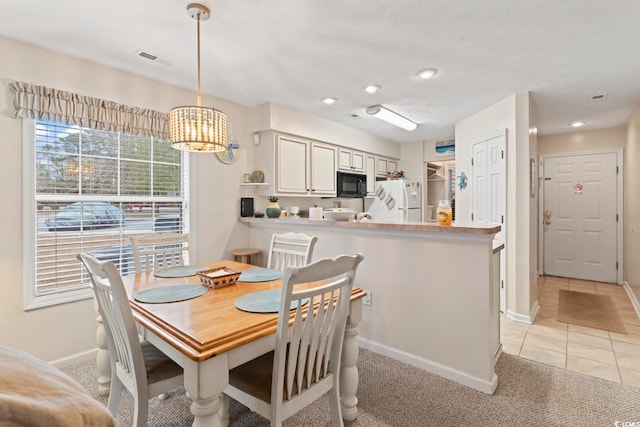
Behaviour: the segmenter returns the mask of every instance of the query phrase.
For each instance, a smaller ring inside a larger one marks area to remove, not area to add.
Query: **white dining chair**
[[[301,233],[288,232],[280,234],[274,233],[271,240],[267,263],[268,268],[284,271],[288,267],[293,267],[302,266],[308,264],[311,260],[314,247],[318,239],[316,236],[311,236]]]
[[[111,413],[116,416],[123,386],[134,396],[134,426],[147,426],[148,408],[148,399],[184,385],[182,368],[151,344],[145,341],[141,342],[137,332],[127,294],[120,273],[112,262],[101,262],[88,254],[82,253],[77,257],[87,268],[93,289],[104,324],[111,368],[111,383],[107,407]]]
[[[356,269],[364,257],[360,254],[350,256],[344,255],[331,259],[323,259],[302,267],[288,268],[284,274],[278,319],[275,350],[232,369],[229,374],[229,383],[224,393],[246,406],[251,410],[270,420],[272,426],[281,426],[282,422],[328,392],[333,426],[343,426],[340,402],[340,366],[345,326]],[[300,286],[294,290],[295,285],[316,281],[327,281],[321,285],[308,290]]]
[[[189,246],[189,237],[188,233],[180,233],[169,232],[165,233],[152,233],[134,236],[130,236],[136,272],[153,271],[163,268],[168,268],[183,265],[188,262]]]

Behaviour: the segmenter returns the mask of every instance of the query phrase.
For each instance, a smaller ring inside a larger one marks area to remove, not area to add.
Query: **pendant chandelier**
[[[207,107],[202,107],[200,85],[201,81],[200,62],[200,21],[208,20],[210,16],[210,11],[206,6],[192,2],[187,7],[188,14],[197,21],[197,106],[181,106],[173,108],[170,112],[170,140],[172,147],[183,151],[206,152],[220,152],[227,150],[227,117],[223,112]]]

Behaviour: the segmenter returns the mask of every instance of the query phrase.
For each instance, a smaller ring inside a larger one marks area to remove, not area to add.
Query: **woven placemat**
[[[239,282],[259,282],[276,280],[282,278],[285,273],[279,270],[264,268],[254,268],[250,269],[244,270],[238,279]]]
[[[280,305],[281,290],[263,290],[244,295],[236,299],[234,304],[236,308],[243,311],[255,313],[276,313],[279,311]],[[297,308],[297,301],[291,301],[290,309]],[[308,302],[308,298],[302,299],[302,307]]]
[[[207,287],[199,285],[187,284],[178,284],[152,288],[141,291],[134,295],[134,299],[140,302],[147,303],[167,303],[183,301],[197,297],[206,293],[208,289]]]
[[[187,277],[195,275],[199,271],[205,270],[208,268],[204,266],[194,265],[183,265],[161,269],[154,271],[154,276],[164,278],[174,278]]]
[[[559,302],[557,320],[562,322],[625,334],[627,333],[616,311],[612,298],[606,295],[600,295],[589,293],[572,291],[561,289],[559,292]]]

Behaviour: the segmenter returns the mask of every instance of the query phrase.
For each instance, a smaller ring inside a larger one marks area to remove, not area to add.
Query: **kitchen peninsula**
[[[358,272],[355,285],[369,292],[371,304],[363,306],[362,318],[358,326],[358,342],[360,346],[410,364],[491,395],[497,387],[495,364],[501,352],[499,333],[499,247],[494,249],[493,238],[501,227],[445,227],[430,223],[410,223],[331,221],[302,219],[237,218],[241,225],[249,228],[249,245],[267,252],[272,233],[300,232],[318,237],[312,260],[350,253],[363,253],[364,260]]]

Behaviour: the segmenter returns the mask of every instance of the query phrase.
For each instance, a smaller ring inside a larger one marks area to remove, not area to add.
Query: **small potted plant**
[[[269,204],[267,205],[266,212],[267,217],[272,218],[279,218],[281,213],[281,209],[277,202],[278,198],[274,196],[269,196]]]

